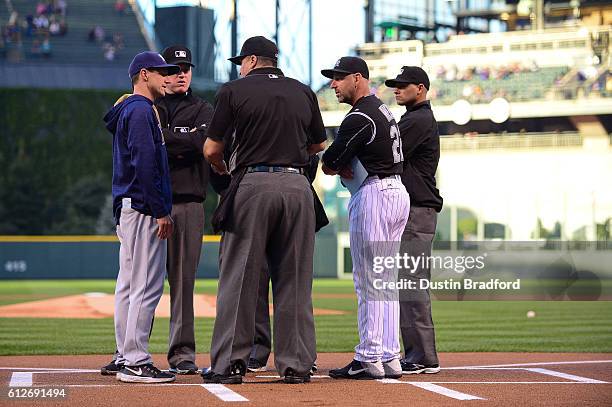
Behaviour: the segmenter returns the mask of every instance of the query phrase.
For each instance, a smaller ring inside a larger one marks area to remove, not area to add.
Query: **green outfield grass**
[[[497,351],[538,352],[612,352],[612,302],[606,301],[589,302],[517,301],[433,301],[433,311],[436,327],[438,348],[440,352]],[[0,355],[63,354],[112,354],[114,347],[113,319],[62,319],[0,318]],[[345,310],[347,315],[316,317],[318,352],[351,352],[357,340],[356,321],[356,298],[345,294],[353,294],[352,282],[339,280],[315,280],[314,285],[314,306],[318,308]],[[0,305],[89,292],[113,293],[115,281],[103,280],[80,280],[76,281],[0,281]],[[168,318],[158,318],[155,323],[150,349],[154,354],[167,352]],[[198,352],[209,352],[213,319],[199,317],[196,321]],[[195,288],[198,293],[215,294],[217,282],[213,280],[199,280]],[[536,312],[536,318],[527,318],[526,314],[530,309]],[[336,294],[342,294],[341,298],[332,298]]]

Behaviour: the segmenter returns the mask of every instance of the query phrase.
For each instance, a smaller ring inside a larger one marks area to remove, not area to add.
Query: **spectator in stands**
[[[104,47],[104,57],[107,61],[111,62],[114,61],[115,57],[115,51],[116,53],[115,47],[111,44],[107,43]]]
[[[102,27],[97,25],[94,29],[95,40],[98,42],[102,42],[104,40],[105,36],[105,31]]]
[[[45,14],[41,14],[34,19],[34,25],[38,33],[45,32],[49,27],[49,21]]]
[[[446,70],[444,79],[447,81],[453,81],[456,79],[457,73],[457,67],[454,65],[453,65],[447,70]]]
[[[95,25],[89,32],[88,36],[88,40],[91,42],[100,42],[104,39],[105,35],[104,29],[98,25]]]
[[[45,13],[47,8],[46,4],[43,2],[39,2],[36,7],[36,14],[37,16],[41,15]]]
[[[55,16],[52,16],[50,21],[49,28],[49,32],[52,36],[59,35],[60,33],[60,24],[55,18]]]
[[[26,35],[27,37],[31,37],[34,33],[35,29],[34,21],[34,17],[32,14],[28,14],[26,18]]]
[[[63,17],[67,16],[66,15],[67,4],[65,0],[56,0],[55,3],[55,11]]]
[[[47,58],[51,57],[52,53],[51,44],[50,39],[48,33],[41,45],[41,52],[43,56],[43,57]]]
[[[61,20],[59,24],[60,28],[59,35],[62,36],[66,35],[68,30],[68,27],[66,22],[64,21],[66,20]]]
[[[112,45],[117,49],[115,50],[119,50],[123,49],[124,45],[124,43],[123,34],[119,32],[113,34],[113,38]]]
[[[114,7],[116,12],[120,15],[125,15],[126,5],[124,0],[117,0],[115,3]]]
[[[42,54],[41,44],[39,39],[34,39],[31,46],[30,53],[31,57],[35,58],[39,58]]]

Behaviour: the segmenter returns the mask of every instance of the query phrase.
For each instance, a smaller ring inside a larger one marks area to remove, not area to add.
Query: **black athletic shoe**
[[[267,365],[263,364],[258,360],[253,358],[250,358],[248,362],[247,369],[250,372],[265,372],[267,369]]]
[[[168,371],[175,374],[186,375],[194,375],[199,372],[198,367],[193,362],[189,361],[182,361],[175,365],[171,365]]]
[[[231,365],[230,374],[218,374],[213,372],[211,368],[203,369],[201,375],[204,383],[235,384],[242,384],[242,377],[245,373],[245,372],[241,365],[237,364]]]
[[[423,373],[428,374],[434,374],[439,373],[441,369],[439,364],[433,364],[427,365],[412,363],[405,360],[401,360],[402,374],[419,374]]]
[[[311,381],[311,377],[310,379],[311,374],[309,373],[308,373],[304,375],[298,375],[292,368],[288,368],[285,372],[285,374],[283,378],[283,382],[289,384],[296,384],[307,383]]]
[[[108,365],[102,367],[100,370],[101,375],[106,376],[111,376],[115,375],[123,368],[123,364],[116,365],[115,361],[111,361]]]
[[[132,366],[124,366],[117,375],[117,379],[123,382],[136,383],[160,383],[171,382],[175,380],[175,375],[173,374],[161,371],[152,364],[142,364],[144,365]]]
[[[333,378],[341,378],[359,380],[366,380],[383,379],[385,376],[381,361],[372,363],[368,362],[362,362],[354,360],[343,368],[333,369],[329,371],[329,376]]]

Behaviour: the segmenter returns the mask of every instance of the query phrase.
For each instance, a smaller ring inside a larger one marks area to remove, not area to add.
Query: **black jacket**
[[[172,188],[172,203],[201,202],[205,200],[207,187],[211,170],[203,155],[203,145],[206,138],[207,128],[213,115],[213,108],[209,103],[192,94],[191,89],[184,95],[169,95],[159,99],[155,102],[159,115],[168,156]]]
[[[434,208],[438,212],[442,210],[443,200],[436,186],[435,176],[440,156],[440,143],[437,123],[433,115],[429,101],[425,101],[408,108],[406,113],[401,118],[398,124],[402,140],[402,148],[404,156],[404,168],[402,176],[402,180],[410,196],[410,206]]]

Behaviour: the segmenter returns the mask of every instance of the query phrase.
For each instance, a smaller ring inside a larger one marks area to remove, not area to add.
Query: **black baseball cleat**
[[[304,375],[297,374],[292,368],[288,368],[285,372],[285,374],[283,377],[283,382],[287,384],[298,384],[307,383],[311,381],[311,376],[310,372]]]
[[[312,376],[318,371],[318,367],[316,361],[314,361],[312,366],[310,370],[310,375]]]
[[[123,368],[123,364],[116,364],[115,361],[111,361],[108,365],[102,367],[100,370],[101,375],[106,376],[111,376],[115,375]]]
[[[247,369],[250,372],[264,372],[267,370],[267,366],[258,360],[254,358],[250,358],[248,362]]]
[[[381,362],[362,362],[354,360],[343,368],[333,369],[329,371],[329,376],[336,379],[341,378],[359,380],[370,380],[383,379],[385,376],[383,367]]]
[[[169,372],[176,374],[185,375],[194,375],[198,373],[198,369],[197,365],[193,362],[185,360],[186,361],[182,361],[175,365],[170,365]]]
[[[117,379],[123,382],[134,383],[163,383],[175,381],[175,375],[170,373],[164,372],[155,367],[153,364],[152,363],[135,366],[125,366],[117,373]]]
[[[401,366],[403,374],[419,374],[423,373],[428,374],[435,374],[441,371],[439,364],[434,364],[426,365],[414,363],[409,362],[405,360],[401,360]]]
[[[242,376],[246,373],[240,364],[235,364],[231,366],[229,374],[220,374],[213,372],[211,368],[203,369],[201,375],[204,383],[233,384],[243,384]]]

